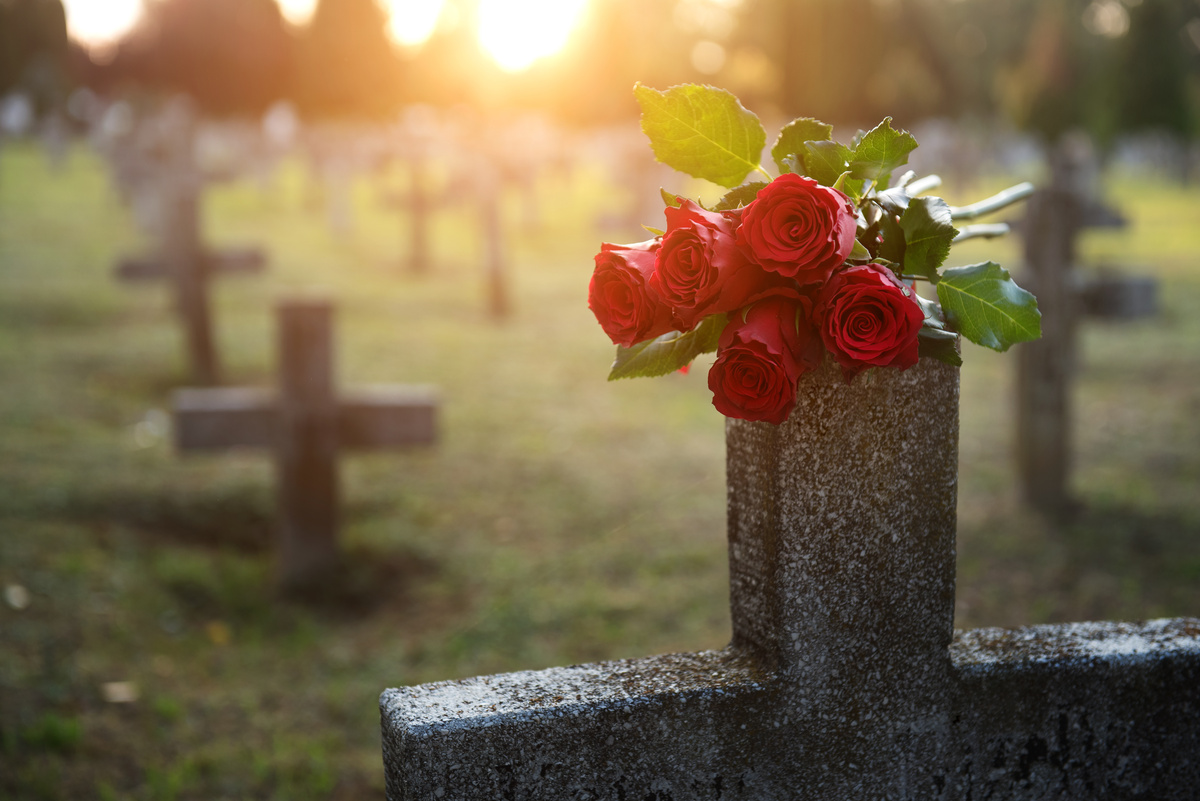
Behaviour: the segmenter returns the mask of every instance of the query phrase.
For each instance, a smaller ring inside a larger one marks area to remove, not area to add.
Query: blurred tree
[[[1104,153],[1120,134],[1154,129],[1184,140],[1196,134],[1200,65],[1194,55],[1200,48],[1186,33],[1190,17],[1200,26],[1199,6],[1191,0],[1043,0],[1037,3],[1019,59],[999,68],[998,93],[1002,107],[1019,126],[1040,134],[1049,145],[1071,130],[1085,131]]]
[[[1129,9],[1129,30],[1117,45],[1115,76],[1119,102],[1116,128],[1123,132],[1157,130],[1185,140],[1196,134],[1196,112],[1191,90],[1200,74],[1193,60],[1190,65],[1187,49],[1200,50],[1200,42],[1193,43],[1187,34],[1187,24],[1194,19],[1193,25],[1200,26],[1200,5],[1168,0],[1143,0]]]
[[[925,0],[746,0],[735,48],[760,47],[780,72],[774,100],[782,114],[812,116],[839,123],[868,124],[890,114],[902,125],[930,115],[953,113],[961,105],[966,92],[951,54],[945,46],[944,3]]]
[[[375,0],[320,0],[311,21],[300,35],[294,96],[301,113],[309,117],[383,117],[394,113],[400,104],[401,63],[386,35],[387,13]]]
[[[1081,12],[1085,5],[1075,0],[1041,0],[1031,21],[1020,58],[999,73],[998,84],[1001,106],[1019,127],[1038,134],[1050,144],[1072,129],[1085,129],[1099,141],[1110,141],[1114,129],[1115,111],[1112,75],[1112,46],[1108,39],[1088,32],[1083,26]]]
[[[209,114],[257,114],[286,94],[292,73],[293,41],[274,0],[153,0],[147,4],[142,20],[119,44],[113,62],[98,69],[103,84],[121,83],[190,95]]]
[[[65,14],[61,0],[0,0],[0,96],[17,88],[31,95],[37,111],[43,111],[62,102],[66,90],[65,63],[67,52],[67,34]]]

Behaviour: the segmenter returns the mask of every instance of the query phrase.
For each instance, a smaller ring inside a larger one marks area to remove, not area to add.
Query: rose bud
[[[856,232],[856,214],[853,204],[841,192],[821,185],[813,179],[793,174],[783,174],[759,191],[757,197],[744,208],[737,234],[738,240],[764,269],[795,279],[802,285],[823,283],[846,259],[853,248]]]
[[[850,267],[834,274],[817,297],[814,311],[818,331],[825,346],[841,366],[848,382],[862,370],[875,366],[892,366],[905,369],[917,363],[919,356],[918,334],[923,324],[924,315],[916,300],[914,291],[902,283],[890,269],[877,263]]]
[[[600,253],[595,256],[595,268],[589,285],[588,304],[604,331],[615,344],[630,347],[639,342],[656,337],[673,330],[674,325],[670,309],[647,283],[654,270],[655,254],[659,247],[659,240],[654,239],[632,245],[602,244]]]
[[[691,330],[704,316],[732,311],[745,305],[754,297],[782,283],[779,277],[767,273],[752,262],[738,246],[735,237],[737,213],[707,212],[686,198],[679,208],[666,208],[667,229],[662,239],[650,285],[673,310],[679,330]]]
[[[810,299],[792,292],[792,296],[772,296],[756,302],[742,312],[733,314],[719,341],[717,358],[709,371],[708,380],[715,408],[728,417],[779,424],[787,419],[795,405],[797,384],[800,375],[819,365],[823,357],[820,340],[812,324]]]

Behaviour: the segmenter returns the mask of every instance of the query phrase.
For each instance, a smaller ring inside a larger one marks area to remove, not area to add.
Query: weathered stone
[[[732,420],[727,423],[732,644],[722,651],[665,656],[453,681],[385,691],[381,699],[384,758],[389,799],[828,799],[850,799],[1127,798],[1149,790],[1156,799],[1186,799],[1200,786],[1200,621],[1081,625],[953,634],[958,375],[955,369],[925,359],[910,371],[880,370],[846,385],[832,364],[801,379],[801,405],[782,427]]]
[[[1200,620],[1189,618],[1141,623],[1089,623],[1036,626],[1016,630],[982,629],[958,634],[951,650],[954,673],[954,753],[948,770],[946,798],[1022,800],[1147,798],[1160,801],[1196,799],[1200,781]]]

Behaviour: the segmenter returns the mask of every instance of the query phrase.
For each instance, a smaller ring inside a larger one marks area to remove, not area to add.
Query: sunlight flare
[[[317,0],[277,0],[281,12],[285,19],[295,25],[303,25],[309,21],[315,11]]]
[[[88,45],[96,45],[114,42],[134,26],[142,13],[142,0],[63,0],[64,9],[66,14],[69,34],[73,39]]]
[[[480,0],[478,21],[480,42],[485,51],[506,71],[516,72],[527,68],[538,59],[553,54],[562,48],[579,22],[588,0]]]
[[[390,15],[388,30],[389,35],[396,43],[409,47],[419,46],[430,38],[437,27],[444,5],[444,0],[391,0],[388,4]]]

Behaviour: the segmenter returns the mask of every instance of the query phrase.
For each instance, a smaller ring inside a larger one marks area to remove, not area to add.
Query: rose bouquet
[[[666,374],[688,366],[697,355],[717,351],[708,378],[715,408],[727,416],[780,424],[795,407],[798,378],[828,357],[838,362],[847,381],[871,367],[911,368],[923,354],[959,366],[958,336],[997,350],[1041,336],[1036,300],[994,262],[942,269],[953,242],[1005,233],[1003,224],[955,226],[954,222],[993,212],[1027,196],[1033,188],[1025,183],[969,207],[953,208],[940,198],[921,195],[941,184],[935,175],[917,180],[911,170],[895,175],[917,143],[909,133],[892,128],[890,117],[845,145],[832,139],[832,127],[811,118],[796,119],[782,129],[770,152],[779,176],[773,177],[760,163],[766,135],[757,117],[726,90],[689,84],[659,91],[638,84],[634,91],[642,110],[642,125],[658,161],[731,190],[711,208],[664,190],[666,230],[647,227],[653,238],[634,244],[602,244],[589,288],[589,306],[618,351],[609,379]],[[935,289],[937,301],[924,299],[914,288],[922,280]]]

